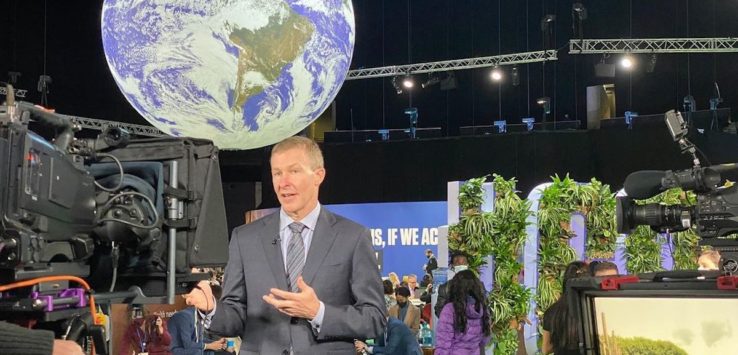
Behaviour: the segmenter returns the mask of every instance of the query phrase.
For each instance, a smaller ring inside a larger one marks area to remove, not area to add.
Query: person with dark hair
[[[387,326],[383,336],[375,339],[375,345],[369,346],[364,342],[359,340],[355,340],[355,348],[358,353],[382,355],[423,355],[417,339],[412,333],[410,329],[401,321],[393,317],[388,317],[387,322]]]
[[[387,310],[388,310],[397,303],[394,294],[394,287],[392,282],[388,279],[383,281],[384,295],[385,303]]]
[[[596,277],[607,276],[614,276],[619,275],[619,271],[617,265],[611,262],[607,261],[593,261],[589,263],[590,274]]]
[[[436,258],[431,249],[426,249],[425,254],[428,260],[428,262],[424,265],[423,270],[424,268],[425,273],[430,274],[432,273],[432,271],[438,268],[437,258]]]
[[[171,337],[167,329],[166,324],[160,316],[156,315],[147,316],[145,330],[147,342],[145,347],[146,351],[149,355],[167,355],[171,354],[169,350],[171,341]]]
[[[207,309],[212,306],[213,300],[213,296],[212,287],[208,280],[203,280],[193,287],[191,291],[183,296],[186,302],[189,307],[175,313],[168,321],[169,331],[171,338],[170,350],[173,355],[201,355],[208,351],[225,350],[225,338],[212,342],[205,341],[205,315],[197,309]]]
[[[395,296],[397,301],[396,305],[391,307],[388,311],[389,316],[396,318],[404,322],[411,330],[413,334],[417,336],[420,328],[420,310],[409,301],[411,294],[410,290],[406,287],[400,286],[395,291]]]
[[[574,261],[566,267],[563,277],[563,291],[559,299],[545,311],[543,319],[543,329],[542,350],[544,354],[554,353],[557,355],[579,355],[578,342],[577,320],[573,319],[574,315],[570,314],[566,288],[568,282],[573,279],[590,276],[589,266],[585,263],[580,261]]]
[[[451,262],[450,271],[454,273],[454,274],[464,270],[468,270],[468,260],[466,256],[462,253],[456,253],[452,254],[451,258]],[[439,285],[438,290],[437,300],[434,309],[435,316],[440,318],[440,314],[447,301],[447,297],[448,293],[447,290],[448,282]],[[449,279],[453,279],[453,274]]]
[[[448,286],[448,302],[442,309],[436,329],[436,342],[435,355],[477,355],[482,352],[490,338],[491,332],[490,316],[483,285],[476,275],[471,270],[465,270],[456,274]]]

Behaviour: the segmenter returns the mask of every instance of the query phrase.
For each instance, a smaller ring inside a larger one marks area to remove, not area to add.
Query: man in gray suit
[[[241,354],[354,354],[353,340],[378,337],[383,333],[386,321],[382,284],[368,229],[327,210],[318,203],[319,187],[325,176],[322,153],[314,141],[300,137],[291,137],[274,146],[270,160],[273,185],[281,205],[280,211],[250,224],[238,227],[232,233],[222,299],[211,309],[203,309],[204,322],[212,332],[225,337],[242,336]]]

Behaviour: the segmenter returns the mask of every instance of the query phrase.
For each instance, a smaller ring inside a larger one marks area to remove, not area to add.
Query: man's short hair
[[[417,275],[413,274],[408,274],[410,275],[407,275],[408,282],[409,282],[411,278],[416,280],[415,281],[417,282],[418,278],[417,279]]]
[[[271,156],[277,153],[296,148],[303,149],[306,153],[311,163],[311,168],[316,169],[324,167],[324,159],[320,148],[314,140],[299,136],[294,136],[285,139],[275,145],[271,151]]]
[[[405,297],[410,297],[411,293],[409,289],[406,287],[402,286],[395,288],[395,295],[397,295]]]
[[[592,261],[589,266],[590,266],[590,271],[591,275],[595,275],[601,271],[612,270],[619,274],[619,271],[617,265],[609,261]]]
[[[425,252],[426,254],[431,253],[432,255],[433,251],[430,249],[426,249]]]

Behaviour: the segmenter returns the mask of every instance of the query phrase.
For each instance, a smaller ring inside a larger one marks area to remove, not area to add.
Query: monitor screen
[[[599,345],[599,354],[718,354],[735,353],[738,342],[738,298],[663,298],[641,297],[594,297],[592,310],[595,320],[596,338]]]

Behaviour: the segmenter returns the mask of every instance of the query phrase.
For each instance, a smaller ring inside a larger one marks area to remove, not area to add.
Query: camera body
[[[696,226],[696,232],[703,240],[723,237],[738,232],[738,187],[724,182],[723,173],[728,174],[738,169],[734,163],[710,167],[699,167],[675,172],[671,171],[660,172],[654,171],[644,171],[632,173],[626,178],[625,189],[628,196],[618,197],[616,214],[618,233],[630,233],[637,225],[648,225],[659,231],[681,231]],[[698,200],[695,206],[647,204],[637,205],[632,199],[645,199],[671,188],[677,187],[694,192]]]
[[[74,276],[84,278],[94,290],[124,293],[136,287],[137,292],[106,300],[141,303],[166,303],[162,296],[184,291],[189,283],[197,280],[190,271],[193,267],[218,267],[226,264],[228,237],[218,159],[218,149],[210,141],[184,138],[159,138],[131,140],[126,131],[115,127],[108,128],[96,138],[74,139],[75,128],[68,117],[50,112],[27,103],[10,103],[0,107],[0,270],[0,285],[46,276]],[[20,310],[14,302],[44,288],[32,287],[4,293],[0,306],[9,311]],[[29,128],[29,124],[38,129],[57,132],[51,142]],[[97,292],[96,299],[105,300],[105,296]]]

